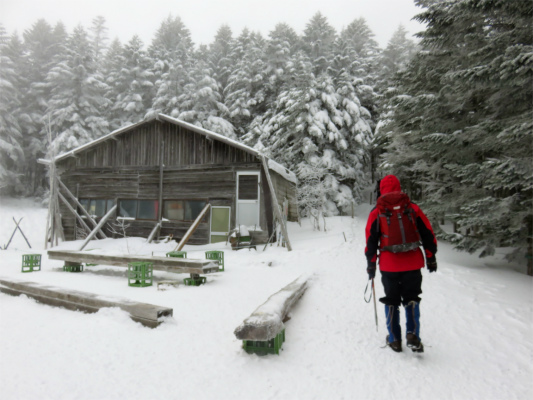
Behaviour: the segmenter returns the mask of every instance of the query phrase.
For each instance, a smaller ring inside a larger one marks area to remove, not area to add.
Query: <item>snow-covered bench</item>
[[[129,313],[131,319],[144,325],[153,328],[162,323],[163,317],[171,317],[174,309],[150,304],[136,302],[126,299],[103,296],[90,293],[71,290],[30,282],[0,279],[0,292],[17,296],[22,294],[35,299],[39,302],[53,306],[89,313],[94,313],[102,308],[109,307],[117,307]]]
[[[124,267],[128,268],[128,263],[137,262],[152,262],[154,270],[158,270],[176,273],[189,273],[192,279],[198,279],[200,275],[212,273],[219,271],[219,264],[218,260],[202,260],[171,257],[151,256],[127,255],[120,255],[98,254],[93,252],[58,250],[49,250],[48,255],[49,259],[65,261],[66,266],[75,263],[97,264]]]
[[[234,333],[238,340],[243,340],[243,348],[248,351],[256,353],[274,353],[279,354],[279,350],[285,337],[284,333],[285,329],[284,323],[288,318],[288,313],[294,305],[303,295],[307,287],[308,276],[302,276],[289,284],[276,293],[271,296],[235,329]]]

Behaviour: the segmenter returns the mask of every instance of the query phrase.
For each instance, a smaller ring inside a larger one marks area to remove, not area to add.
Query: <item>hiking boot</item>
[[[411,349],[414,352],[424,352],[424,348],[422,343],[420,339],[414,334],[409,332],[406,336],[407,342],[407,347]]]
[[[402,352],[402,344],[400,340],[395,341],[391,342],[389,340],[389,335],[387,335],[386,338],[386,345],[390,347],[393,351],[398,352]]]

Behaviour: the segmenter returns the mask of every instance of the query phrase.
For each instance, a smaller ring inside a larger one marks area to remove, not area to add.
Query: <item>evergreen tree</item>
[[[333,49],[333,45],[336,39],[336,31],[319,11],[312,18],[306,26],[303,37],[303,45],[306,52],[314,66],[314,73],[317,75],[327,70],[330,62]]]
[[[16,51],[11,43],[3,26],[0,24],[0,75],[0,193],[13,194],[23,192],[23,186],[20,178],[22,174],[24,158],[23,145],[23,136],[19,122],[22,99],[19,89],[21,87],[16,62],[12,59],[13,49],[15,52],[14,56],[17,56]],[[16,36],[13,40],[16,44],[20,42]]]
[[[225,119],[229,112],[226,106],[221,102],[221,98],[216,80],[212,77],[212,72],[204,60],[198,60],[192,69],[190,76],[190,82],[184,87],[183,94],[178,97],[180,112],[178,118],[187,122],[223,135],[236,140],[236,137],[233,125]]]
[[[227,82],[234,66],[231,57],[231,53],[233,42],[232,31],[228,25],[222,25],[217,32],[214,42],[210,45],[209,60],[209,67],[212,72],[210,74],[217,84],[220,97],[220,101],[224,102],[224,92],[227,85]]]
[[[52,134],[54,150],[58,152],[63,152],[84,144],[97,138],[107,132],[108,124],[102,113],[108,102],[104,97],[104,93],[107,87],[103,81],[103,77],[98,73],[94,59],[94,53],[86,32],[83,27],[77,26],[69,38],[65,47],[65,52],[63,57],[49,73],[47,79],[47,85],[52,89],[44,124],[44,136],[49,132]]]
[[[182,22],[179,17],[173,18],[170,16],[162,24],[155,36],[149,51],[151,57],[154,63],[153,69],[155,82],[154,89],[155,97],[151,108],[147,113],[147,117],[155,115],[159,113],[164,113],[176,117],[180,112],[178,98],[182,93],[189,80],[188,76],[193,50],[193,45],[189,31]]]
[[[151,105],[153,100],[151,95],[153,86],[151,79],[153,75],[149,68],[151,63],[143,48],[143,44],[139,37],[135,35],[124,47],[122,55],[124,62],[115,86],[118,96],[112,110],[116,112],[118,120],[112,122],[113,126],[123,126],[136,123],[143,119],[144,115]]]
[[[105,111],[106,120],[109,122],[109,129],[112,131],[118,129],[121,125],[120,110],[114,107],[117,102],[123,88],[122,83],[122,69],[125,65],[124,50],[122,45],[116,37],[107,49],[102,66],[103,74],[107,88],[105,95],[105,98],[109,101],[109,105]]]
[[[92,20],[92,25],[90,30],[91,34],[91,39],[94,55],[94,59],[99,68],[105,53],[107,47],[108,37],[107,35],[108,29],[106,26],[106,22],[105,18],[101,16],[98,16]]]
[[[371,131],[368,121],[371,114],[361,106],[348,79],[337,89],[332,78],[326,74],[322,74],[315,78],[312,65],[307,57],[300,53],[292,61],[290,71],[293,78],[292,85],[285,88],[278,98],[275,109],[265,119],[261,128],[256,127],[261,144],[269,144],[269,153],[302,176],[306,176],[308,172],[316,168],[323,168],[327,170],[323,180],[327,193],[326,213],[336,214],[342,209],[347,209],[354,200],[360,200],[360,191],[366,182],[362,173],[362,166],[366,156],[366,149]]]
[[[48,183],[46,176],[47,170],[41,165],[37,163],[37,159],[45,157],[48,147],[48,139],[44,127],[45,122],[43,118],[47,111],[48,102],[51,95],[51,89],[46,83],[46,79],[50,71],[62,54],[67,37],[67,33],[63,24],[59,23],[53,28],[45,20],[40,19],[23,33],[24,64],[19,67],[25,78],[25,84],[21,91],[23,95],[22,114],[28,116],[20,121],[21,128],[24,133],[24,150],[26,163],[25,168],[25,185],[30,193],[41,195]]]
[[[399,76],[396,95],[391,102],[394,112],[387,127],[392,139],[386,161],[400,176],[415,197],[423,198],[429,212],[435,216],[444,214],[455,221],[462,230],[454,238],[459,248],[471,251],[483,249],[481,256],[493,254],[496,247],[509,246],[523,249],[531,242],[533,222],[531,199],[533,195],[532,136],[533,67],[530,60],[533,52],[533,35],[531,28],[533,5],[529,2],[513,2],[486,0],[453,0],[444,2],[418,1],[426,9],[416,18],[428,28],[420,34],[422,50]]]
[[[252,119],[265,111],[265,93],[264,89],[265,83],[265,75],[266,69],[264,51],[264,41],[260,34],[254,33],[250,34],[246,28],[236,41],[236,45],[232,53],[232,58],[236,61],[235,68],[228,78],[228,83],[226,89],[225,101],[229,114],[229,120],[236,129],[239,137],[243,136],[248,130]]]

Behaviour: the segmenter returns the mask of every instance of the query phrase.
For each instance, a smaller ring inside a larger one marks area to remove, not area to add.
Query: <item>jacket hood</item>
[[[392,192],[399,192],[401,191],[401,187],[399,179],[396,176],[392,175],[387,175],[381,180],[380,185],[380,191],[381,195],[386,194]]]

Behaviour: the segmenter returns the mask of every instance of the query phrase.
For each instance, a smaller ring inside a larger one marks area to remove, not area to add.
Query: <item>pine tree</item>
[[[225,103],[229,113],[229,120],[236,129],[238,138],[242,136],[248,131],[251,121],[258,115],[262,114],[265,110],[265,76],[266,68],[264,50],[264,41],[260,34],[254,33],[250,34],[246,28],[235,42],[236,43],[231,56],[236,61],[234,69],[228,78],[228,83],[226,87]]]
[[[196,63],[193,67],[190,74],[190,82],[184,87],[183,94],[178,97],[180,113],[177,118],[236,140],[235,131],[233,125],[225,118],[229,112],[227,108],[221,101],[221,97],[216,80],[212,76],[212,72],[205,61],[200,59]]]
[[[91,33],[91,39],[94,55],[94,59],[99,68],[105,53],[107,47],[108,37],[107,35],[108,29],[106,25],[106,19],[102,16],[98,16],[92,20]]]
[[[45,167],[37,163],[37,159],[45,157],[48,146],[48,140],[44,132],[44,119],[51,94],[51,89],[46,83],[46,79],[50,71],[60,57],[67,39],[67,34],[63,23],[58,23],[54,28],[41,18],[23,33],[24,60],[19,70],[25,76],[25,83],[21,91],[23,95],[22,114],[27,116],[20,121],[21,128],[24,133],[24,150],[26,163],[24,168],[25,182],[28,192],[37,195],[42,195],[48,184]]]
[[[314,65],[314,70],[315,76],[326,71],[330,62],[334,43],[337,35],[335,30],[329,23],[326,18],[318,11],[312,18],[306,26],[303,37],[304,49]]]
[[[10,195],[23,192],[23,186],[20,179],[22,174],[24,158],[23,145],[23,137],[19,121],[21,114],[20,108],[22,103],[22,97],[19,91],[21,87],[18,74],[16,62],[12,59],[12,50],[11,41],[8,37],[4,27],[0,24],[0,74],[0,193],[10,194]],[[20,43],[17,36],[14,38],[15,44]]]
[[[153,69],[155,82],[154,89],[155,94],[152,106],[145,116],[149,117],[160,113],[164,113],[176,117],[180,112],[178,98],[182,93],[189,80],[188,76],[193,52],[193,45],[189,31],[185,26],[179,17],[173,18],[170,16],[161,25],[155,36],[151,46],[149,50],[150,56],[154,63]]]
[[[289,71],[292,77],[292,85],[285,88],[278,97],[275,109],[266,117],[261,128],[257,127],[260,143],[268,145],[269,153],[288,167],[303,175],[316,168],[323,168],[327,170],[323,180],[327,193],[326,213],[335,214],[350,207],[354,200],[360,200],[360,192],[365,183],[362,167],[365,160],[371,127],[368,122],[370,115],[368,111],[362,107],[348,78],[336,89],[333,78],[323,73],[316,78],[312,72],[313,66],[305,55],[299,53],[293,58]]]
[[[122,83],[122,69],[125,65],[124,50],[120,41],[116,38],[111,43],[106,52],[102,65],[103,76],[105,77],[105,82],[107,86],[105,97],[109,101],[109,105],[105,111],[106,120],[109,122],[109,129],[113,131],[121,127],[121,111],[113,106],[118,103],[117,102],[123,88]]]
[[[122,55],[124,62],[115,86],[118,96],[112,110],[116,112],[118,120],[112,122],[114,126],[123,126],[139,122],[144,116],[146,112],[152,104],[153,73],[148,69],[151,63],[143,48],[143,44],[139,37],[135,35],[124,47]]]
[[[97,71],[93,49],[89,41],[87,32],[79,25],[68,39],[64,55],[54,68],[52,68],[47,77],[47,84],[50,88],[51,92],[43,134],[52,132],[54,151],[63,152],[84,144],[97,138],[108,131],[108,124],[102,113],[109,102],[103,97],[107,87],[103,81],[102,75]]]
[[[224,92],[227,85],[227,82],[234,66],[231,57],[231,53],[233,42],[232,31],[228,25],[222,25],[217,32],[214,42],[210,45],[209,52],[209,67],[212,72],[210,74],[217,83],[218,89],[220,96],[220,101],[224,102]]]
[[[387,128],[391,133],[391,144],[385,161],[403,178],[403,182],[417,197],[421,197],[430,213],[451,218],[462,229],[454,238],[458,247],[470,251],[482,249],[481,256],[493,254],[497,246],[509,246],[524,250],[531,243],[533,220],[531,201],[533,194],[533,167],[531,163],[532,146],[533,70],[531,59],[533,52],[533,35],[530,24],[533,13],[533,5],[529,2],[512,2],[485,0],[454,0],[445,2],[418,1],[427,9],[417,16],[418,20],[427,24],[427,29],[420,34],[422,50],[399,76],[396,95],[391,102],[394,112]]]

